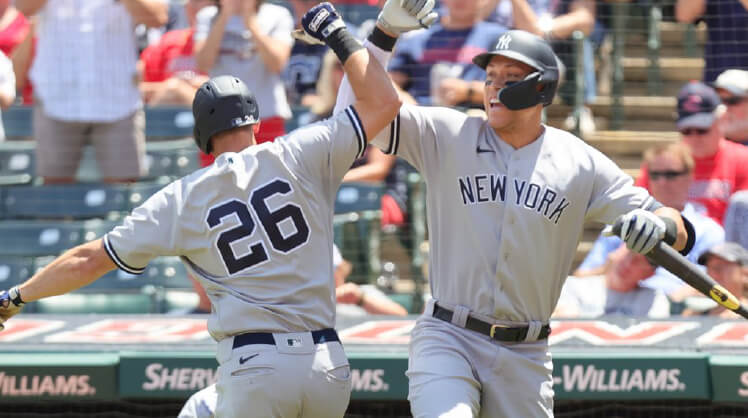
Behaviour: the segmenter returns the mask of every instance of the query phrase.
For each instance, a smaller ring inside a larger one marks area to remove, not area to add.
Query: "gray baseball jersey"
[[[295,131],[273,142],[250,147],[239,153],[224,153],[210,166],[174,182],[163,188],[125,218],[124,222],[104,237],[105,248],[118,267],[130,273],[142,273],[152,257],[177,254],[195,274],[211,299],[213,310],[208,322],[209,331],[216,340],[249,331],[296,332],[334,327],[335,303],[332,261],[332,217],[336,193],[343,176],[365,147],[366,139],[359,118],[352,106],[330,119]]]
[[[515,149],[500,139],[485,119],[442,107],[406,106],[402,107],[398,117],[372,142],[385,152],[406,158],[424,176],[427,187],[428,224],[430,237],[430,284],[433,298],[450,304],[468,307],[474,312],[501,320],[526,322],[531,320],[547,322],[558,299],[562,285],[569,271],[586,220],[611,223],[620,215],[635,208],[653,209],[660,206],[643,188],[633,186],[633,180],[603,154],[567,132],[546,126],[540,138],[524,147]]]

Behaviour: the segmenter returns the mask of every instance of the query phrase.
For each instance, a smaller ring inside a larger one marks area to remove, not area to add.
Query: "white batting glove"
[[[621,216],[616,221],[616,225],[620,225],[620,232],[619,237],[625,242],[627,247],[633,251],[642,254],[646,254],[665,237],[666,229],[666,224],[660,217],[651,212],[641,209],[635,209]],[[606,227],[602,234],[609,236],[614,235],[612,227]]]
[[[20,297],[17,287],[14,287],[9,290],[0,292],[0,331],[4,329],[4,323],[11,317],[20,312],[24,304]]]
[[[397,35],[420,28],[427,28],[437,20],[438,14],[433,9],[435,4],[435,0],[387,0],[383,8],[378,17],[377,22],[387,31],[393,34]]]

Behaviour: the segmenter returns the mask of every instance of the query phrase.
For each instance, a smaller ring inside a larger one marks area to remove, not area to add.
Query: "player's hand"
[[[619,217],[616,221],[616,225],[620,225],[620,232],[619,237],[625,242],[627,247],[633,251],[642,254],[646,254],[665,237],[666,229],[666,224],[660,217],[651,212],[641,209],[635,209]],[[612,231],[616,228],[606,227],[602,234],[609,236],[614,235]]]
[[[361,300],[363,296],[363,291],[357,284],[350,282],[341,285],[336,288],[336,299],[337,303],[348,304],[358,304]]]
[[[336,31],[346,26],[339,14],[330,2],[324,2],[313,7],[305,13],[301,20],[302,29],[295,30],[291,35],[295,38],[310,44],[324,44],[326,38]]]
[[[21,300],[17,287],[14,287],[9,290],[0,292],[0,332],[4,327],[4,323],[11,317],[20,312],[24,304]]]
[[[383,29],[391,34],[396,36],[409,31],[422,28],[427,28],[437,20],[438,14],[433,11],[435,0],[387,0],[378,16],[377,23],[381,25]]]

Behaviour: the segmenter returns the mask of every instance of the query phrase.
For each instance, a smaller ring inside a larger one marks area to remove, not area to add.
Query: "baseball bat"
[[[748,310],[736,297],[723,287],[717,283],[713,279],[669,245],[661,240],[646,256],[652,261],[661,266],[684,281],[691,286],[712,299],[722,306],[738,314],[744,318],[748,319]],[[620,236],[621,225],[617,222],[613,227],[613,232],[616,236]]]

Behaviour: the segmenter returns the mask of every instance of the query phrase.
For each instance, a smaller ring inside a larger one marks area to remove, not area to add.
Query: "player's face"
[[[682,209],[688,198],[688,191],[691,180],[691,174],[685,167],[682,161],[676,156],[664,153],[660,153],[653,158],[647,165],[649,177],[650,190],[653,197],[666,206]]]
[[[516,111],[509,110],[502,104],[498,101],[498,92],[509,82],[521,81],[529,74],[534,71],[532,67],[521,62],[501,56],[494,56],[486,67],[486,82],[484,88],[484,105],[488,118],[489,124],[495,129],[501,130],[513,123],[520,113],[527,112],[536,112],[535,107]]]
[[[723,286],[729,291],[737,295],[742,295],[745,283],[741,266],[737,263],[729,261],[715,255],[710,255],[706,262],[707,274],[714,278],[716,282],[717,282]]]

